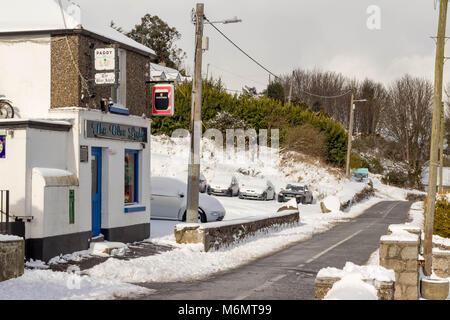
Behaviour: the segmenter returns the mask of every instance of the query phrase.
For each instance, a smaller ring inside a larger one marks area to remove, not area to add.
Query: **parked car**
[[[275,200],[275,188],[273,184],[268,180],[256,178],[248,181],[241,182],[239,194],[239,199],[247,199],[268,200]]]
[[[240,195],[239,194],[239,184],[237,178],[233,175],[231,178],[227,177],[216,177],[212,179],[207,188],[207,193],[210,195],[222,195],[231,197]]]
[[[199,192],[204,193],[206,192],[207,188],[207,180],[203,174],[201,173],[200,172],[199,181]]]
[[[186,197],[187,191],[187,184],[180,180],[168,177],[151,177],[151,219],[161,219],[185,221],[186,219],[186,211],[187,201]],[[198,216],[199,222],[219,221],[223,220],[226,212],[221,203],[213,197],[205,194],[199,193],[199,209]]]
[[[363,182],[364,180],[368,178],[369,171],[368,168],[358,168],[354,170],[354,174],[355,180],[359,182]]]
[[[287,184],[286,187],[281,190],[278,194],[278,202],[285,202],[290,200],[294,198],[296,199],[297,203],[307,204],[312,204],[313,200],[313,196],[307,185],[303,185]]]

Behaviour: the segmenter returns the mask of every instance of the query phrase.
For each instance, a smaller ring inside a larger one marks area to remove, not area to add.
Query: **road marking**
[[[282,274],[275,277],[266,281],[265,283],[260,286],[249,291],[233,299],[234,300],[243,300],[245,299],[254,293],[258,291],[261,291],[267,288],[274,283],[282,279],[287,276],[286,274]]]
[[[269,287],[276,282],[286,277],[286,274],[282,274],[268,280],[260,286],[246,292],[246,293],[242,294],[232,300],[243,300],[247,298],[256,292],[261,291]],[[367,227],[356,232],[325,250],[319,253],[308,260],[304,263],[298,265],[297,268],[302,268],[307,264],[312,262],[328,252],[354,237],[375,223],[373,222],[367,226]],[[384,219],[399,203],[398,202],[389,208],[383,216]]]
[[[334,245],[323,251],[314,256],[308,260],[307,259],[306,263],[310,263],[318,258],[323,255],[332,250],[343,243],[349,240],[355,236],[363,231],[364,230],[359,230],[348,237],[342,240]]]
[[[323,255],[332,250],[338,246],[354,237],[358,234],[362,232],[364,230],[360,230],[339,242],[334,245],[323,251],[306,261],[306,263],[310,263],[318,258]],[[383,216],[384,219],[400,202],[398,202],[393,205],[393,206],[389,208],[385,214]],[[372,222],[372,223],[368,225],[365,229],[366,229],[375,223],[376,222]],[[299,265],[299,267],[302,266],[304,265]]]

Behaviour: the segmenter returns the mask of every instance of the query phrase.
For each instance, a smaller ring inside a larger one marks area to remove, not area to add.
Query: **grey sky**
[[[434,9],[434,0],[251,0],[159,0],[74,0],[85,9],[98,12],[98,18],[107,21],[113,20],[126,30],[130,30],[140,19],[146,13],[157,15],[180,32],[183,37],[176,44],[187,53],[186,63],[188,70],[193,70],[194,27],[190,21],[190,12],[197,2],[203,2],[205,6],[205,14],[209,19],[220,20],[237,16],[244,21],[236,24],[217,25],[221,30],[240,46],[275,74],[288,74],[295,68],[311,69],[315,67],[340,72],[348,76],[363,79],[367,77],[387,83],[408,73],[433,79],[434,67],[435,43],[429,36],[436,36],[438,9]],[[269,75],[236,49],[209,26],[205,26],[204,34],[210,37],[210,49],[203,56],[203,69],[205,74],[209,62],[209,71],[215,78],[221,77],[228,89],[240,90],[244,85],[255,86],[259,90],[265,89]],[[369,5],[378,5],[381,9],[381,30],[369,30],[365,24],[369,16],[366,12]],[[447,63],[445,70],[445,82],[449,81],[450,70]]]

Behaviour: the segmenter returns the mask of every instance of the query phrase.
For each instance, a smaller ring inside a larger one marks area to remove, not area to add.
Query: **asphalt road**
[[[389,224],[406,222],[409,209],[413,202],[399,201],[383,201],[369,208],[358,217],[348,222],[342,223],[327,232],[313,236],[311,239],[237,269],[224,273],[215,275],[205,280],[192,282],[160,283],[140,284],[146,287],[157,290],[156,294],[140,297],[144,299],[168,300],[172,299],[181,300],[266,300],[309,300],[314,299],[314,282],[316,274],[321,268],[328,267],[342,268],[348,260],[359,265],[365,264],[371,255],[379,246],[380,235],[385,235]]]

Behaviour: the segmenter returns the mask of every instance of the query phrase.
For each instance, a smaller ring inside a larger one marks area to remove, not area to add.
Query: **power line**
[[[217,69],[230,74],[235,76],[236,77],[249,81],[263,85],[267,85],[266,84],[249,78],[247,78],[243,76],[237,74],[230,71],[217,66],[213,64],[209,63],[211,66]]]
[[[272,75],[276,78],[280,78],[277,76],[269,70],[256,60],[248,54],[235,43],[228,37],[219,29],[213,24],[204,16],[204,19],[209,22],[210,27],[211,26],[217,31],[226,39],[232,44],[240,51],[250,59],[267,72]]]
[[[277,76],[252,57],[248,54],[235,43],[213,24],[208,20],[206,16],[204,16],[204,19],[209,22],[210,27],[211,26],[240,51],[259,66],[271,75],[275,77],[276,79],[280,79],[281,78]],[[348,90],[348,91],[338,95],[332,96],[323,96],[315,94],[299,89],[298,90],[304,93],[315,97],[327,99],[333,99],[341,97],[349,94],[353,90]]]

